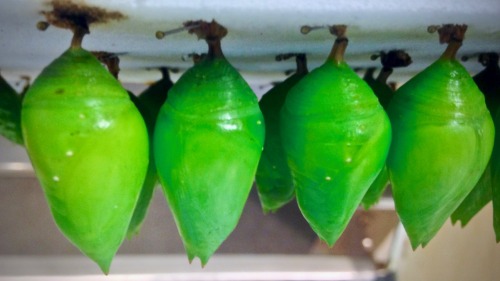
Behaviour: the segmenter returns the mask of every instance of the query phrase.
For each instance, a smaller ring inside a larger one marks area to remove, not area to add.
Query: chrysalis
[[[130,239],[134,236],[139,234],[143,222],[146,216],[153,195],[154,189],[158,179],[152,146],[154,127],[156,120],[156,115],[161,104],[155,107],[151,104],[146,105],[142,98],[142,100],[129,91],[127,91],[129,97],[140,113],[145,123],[148,132],[149,144],[149,157],[147,173],[142,185],[141,191],[132,217],[129,226],[127,233],[127,238]],[[118,80],[118,77],[120,70],[119,64],[120,60],[116,54],[105,52],[92,52],[101,62],[107,66],[109,72]],[[162,90],[163,80],[153,84],[155,90],[150,93],[165,97],[168,89],[164,89],[165,93],[155,93]],[[159,99],[151,95],[147,95],[152,99]]]
[[[22,100],[21,95],[17,94],[15,90],[0,76],[0,134],[12,142],[20,145],[24,145],[23,140],[21,126],[21,108]]]
[[[44,69],[27,92],[23,102],[22,113],[22,127],[27,150],[37,176],[43,189],[56,223],[64,235],[86,255],[97,263],[104,273],[108,274],[111,261],[125,237],[145,176],[148,163],[148,140],[146,127],[140,114],[121,85],[100,63],[92,54],[81,47],[81,40],[88,31],[83,15],[79,16],[71,25],[74,35],[71,47]],[[64,20],[69,21],[72,15],[68,15]]]
[[[258,105],[257,98],[243,78],[229,63],[222,54],[220,41],[228,31],[213,20],[211,23],[203,22],[187,22],[186,26],[197,26],[190,30],[208,42],[209,50],[207,57],[185,72],[169,92],[167,100],[160,110],[155,130],[154,151],[160,179],[168,202],[173,214],[190,261],[195,257],[199,257],[203,266],[233,230],[237,224],[250,191],[263,147],[264,135],[264,126],[263,117]]]
[[[393,140],[387,162],[397,212],[410,239],[413,250],[420,245],[425,246],[434,236],[479,180],[489,160],[493,146],[494,131],[493,122],[485,104],[484,97],[466,70],[455,58],[456,53],[462,43],[466,26],[454,25],[445,25],[440,30],[441,42],[448,42],[448,47],[437,61],[403,85],[395,94],[388,109],[393,128]]]
[[[155,186],[158,182],[158,178],[157,169],[154,158],[153,140],[155,126],[158,114],[161,107],[165,101],[169,90],[173,84],[168,73],[168,69],[161,68],[162,78],[149,87],[136,98],[134,95],[131,99],[139,110],[145,121],[148,132],[150,149],[149,154],[149,164],[146,176],[138,202],[129,226],[128,234],[128,238],[138,234],[146,216],[154,191]]]
[[[347,39],[344,35],[345,26],[335,26],[330,29],[337,37],[331,53],[324,64],[307,75],[291,89],[281,112],[282,138],[296,189],[296,196],[301,212],[319,237],[332,246],[344,230],[369,187],[383,168],[390,144],[391,130],[389,119],[369,86],[348,66],[343,57],[347,44]]]
[[[378,98],[381,105],[386,110],[394,94],[394,90],[387,84],[387,79],[393,73],[393,68],[407,66],[412,62],[410,56],[405,52],[401,50],[392,50],[387,53],[383,52],[380,53],[381,60],[383,67],[375,80],[373,77],[374,68],[369,68],[363,78],[372,89]],[[389,174],[386,166],[381,171],[364,196],[362,202],[363,208],[368,209],[379,201],[389,183]]]
[[[464,228],[472,218],[488,203],[492,200],[492,193],[494,188],[499,186],[500,182],[493,184],[491,172],[491,159],[479,181],[473,189],[451,216],[452,223],[459,221]],[[486,105],[492,117],[494,119],[500,105],[500,69],[498,63],[498,54],[494,53],[484,53],[479,55],[479,60],[486,68],[473,77],[478,87],[485,96]],[[498,121],[493,119],[495,126],[497,133],[499,126]],[[496,139],[499,134],[495,134]],[[500,204],[500,201],[494,205]],[[495,147],[493,151],[497,151]],[[498,228],[500,232],[500,224]],[[498,209],[500,206],[494,209]]]
[[[266,135],[263,152],[260,160],[256,175],[256,183],[261,204],[264,212],[274,212],[288,202],[293,199],[295,193],[290,170],[288,166],[282,143],[280,129],[280,111],[284,103],[289,90],[308,73],[305,54],[296,54],[297,71],[291,76],[284,81],[275,86],[262,97],[259,103],[266,125]]]

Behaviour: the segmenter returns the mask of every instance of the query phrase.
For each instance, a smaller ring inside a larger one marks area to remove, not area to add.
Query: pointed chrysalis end
[[[275,214],[282,205],[283,204],[266,204],[263,202],[261,202],[261,204],[263,212],[264,215],[273,214]]]
[[[107,259],[94,260],[98,265],[103,273],[103,274],[108,275],[110,271],[111,261],[112,263],[112,257],[108,259]]]
[[[494,228],[496,240],[496,243],[500,243],[500,228],[499,230],[496,226],[496,224],[494,224]]]
[[[457,225],[457,223],[459,223],[461,228],[463,228],[467,225],[470,220],[466,218],[461,218],[457,216],[452,215],[450,218],[453,226]]]
[[[140,231],[140,226],[137,226],[132,229],[129,229],[127,233],[126,238],[127,240],[131,240],[135,237],[139,235]]]
[[[204,269],[207,263],[208,263],[209,257],[202,258],[200,257],[201,264],[201,268]]]
[[[190,265],[192,265],[193,262],[196,257],[200,260],[201,267],[202,269],[205,268],[206,264],[207,264],[210,257],[206,257],[196,256],[194,255],[188,254],[188,260]]]
[[[451,217],[451,221],[452,225],[456,225],[457,221],[458,221],[460,220],[452,215]]]
[[[338,238],[339,237],[335,237],[332,233],[327,233],[330,235],[322,235],[317,232],[319,237],[321,241],[325,242],[328,247],[328,248],[332,248],[337,240]],[[338,236],[337,234],[336,236]]]
[[[195,257],[193,254],[187,253],[188,257],[188,260],[189,264],[193,264],[192,263]]]
[[[202,269],[206,264],[207,264],[210,258],[213,254],[215,250],[216,249],[212,250],[211,249],[204,247],[206,248],[187,249],[186,250],[188,257],[190,265],[196,257],[200,260]]]
[[[361,204],[363,209],[366,211],[367,211],[372,207],[374,203],[370,202],[368,203],[363,203]]]
[[[420,242],[414,242],[410,239],[411,246],[413,251],[416,251],[421,244]],[[423,245],[422,248],[424,247]]]
[[[465,228],[469,221],[470,220],[462,219],[461,222],[461,228]]]
[[[328,248],[332,248],[334,245],[335,243],[336,242],[330,239],[320,239],[325,242],[328,247]]]

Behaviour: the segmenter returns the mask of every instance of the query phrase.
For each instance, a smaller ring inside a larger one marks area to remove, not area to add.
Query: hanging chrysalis
[[[160,111],[156,125],[154,141],[154,153],[160,179],[169,205],[173,214],[190,261],[198,256],[204,266],[210,257],[234,229],[238,222],[252,185],[264,142],[264,126],[263,117],[258,105],[257,98],[248,85],[223,55],[220,42],[227,33],[226,29],[214,21],[210,23],[201,21],[184,23],[186,27],[200,38],[205,39],[209,47],[208,55],[185,72],[169,92],[167,100]]]
[[[488,203],[492,200],[493,190],[498,184],[493,185],[491,171],[491,160],[479,181],[473,189],[451,216],[452,223],[461,222],[462,227],[465,227],[472,218]],[[500,103],[500,69],[498,65],[498,54],[494,53],[481,53],[478,59],[486,68],[473,77],[478,87],[485,96],[486,105],[493,119],[496,116]],[[495,126],[497,133],[499,126],[498,121],[494,120]],[[494,147],[494,152],[497,151]],[[498,134],[494,136],[497,138]]]
[[[371,89],[344,61],[344,54],[348,41],[344,35],[346,26],[334,26],[329,29],[337,38],[328,59],[323,65],[309,73],[290,90],[281,113],[281,129],[283,142],[296,190],[296,196],[301,212],[319,237],[332,246],[344,230],[368,189],[384,166],[390,143],[391,131],[389,119]]]
[[[4,79],[0,74],[0,135],[6,138],[10,141],[19,145],[23,145],[23,139],[21,127],[21,110],[22,98]]]
[[[499,58],[498,53],[488,53],[480,55],[479,60],[486,68],[473,78],[485,96],[486,103],[494,119],[495,128],[499,130],[500,126],[500,68],[498,64]],[[491,184],[491,189],[493,205],[493,222],[497,243],[500,242],[500,133],[495,134],[495,143],[489,168]],[[481,198],[485,201],[484,194]],[[480,193],[487,193],[484,191]]]
[[[71,29],[74,34],[71,47],[44,69],[29,89],[24,99],[22,109],[22,126],[26,147],[33,166],[44,192],[56,224],[65,236],[86,255],[97,263],[106,275],[109,271],[110,263],[125,237],[145,177],[148,164],[148,140],[146,127],[140,114],[121,85],[101,64],[92,54],[81,47],[83,36],[88,33],[88,24],[101,21],[107,16],[118,15],[93,7],[79,6],[68,9],[62,1],[62,8],[54,7],[54,11],[45,14],[52,25]]]
[[[131,92],[127,91],[128,95],[130,99],[139,111],[147,127],[150,147],[147,173],[142,186],[141,192],[128,228],[127,234],[127,238],[130,239],[134,236],[139,234],[143,222],[146,216],[151,200],[153,196],[154,188],[157,182],[157,178],[156,166],[154,163],[154,156],[152,148],[152,142],[154,129],[154,125],[156,120],[153,116],[154,112],[151,112],[154,108],[147,107],[140,99]],[[118,77],[120,70],[119,64],[120,60],[117,54],[105,52],[92,52],[101,62],[107,66],[109,72],[118,80]]]
[[[159,112],[161,107],[164,103],[166,101],[168,92],[173,85],[173,83],[170,78],[169,69],[163,66],[160,70],[162,75],[161,79],[154,83],[141,93],[139,95],[139,99],[144,105],[147,109],[151,116],[150,118],[154,120],[154,124],[155,123]]]
[[[259,102],[260,108],[263,114],[266,126],[266,135],[263,152],[260,160],[256,175],[256,183],[261,204],[264,212],[274,212],[288,202],[293,199],[295,193],[290,170],[288,166],[282,143],[280,129],[280,111],[284,103],[289,90],[308,73],[305,54],[289,54],[285,56],[278,56],[277,59],[287,58],[292,56],[296,56],[297,69],[295,73],[284,81],[276,85],[264,95]]]
[[[493,122],[485,104],[484,97],[464,67],[455,59],[456,53],[462,43],[467,26],[463,25],[445,25],[439,29],[440,42],[449,43],[442,56],[435,62],[402,86],[395,94],[389,106],[388,112],[393,126],[393,140],[387,162],[397,212],[410,239],[413,250],[422,244],[423,248],[435,235],[448,218],[474,187],[485,169],[490,157],[493,146],[494,131]]]
[[[394,68],[408,66],[412,62],[410,56],[405,52],[401,50],[392,50],[387,53],[381,51],[380,54],[381,62],[383,66],[376,79],[373,78],[373,73],[376,68],[369,68],[363,78],[372,89],[378,98],[380,103],[385,110],[387,109],[388,105],[394,94],[394,90],[387,84],[387,79],[392,73]],[[364,196],[362,202],[363,208],[368,209],[379,201],[389,183],[389,174],[386,166],[381,171]],[[378,56],[373,56],[372,59],[378,58]]]

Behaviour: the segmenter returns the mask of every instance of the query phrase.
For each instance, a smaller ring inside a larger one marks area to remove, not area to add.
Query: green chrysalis
[[[207,41],[209,48],[208,56],[187,70],[170,90],[167,100],[160,111],[156,125],[154,141],[154,153],[160,179],[168,202],[173,214],[190,261],[198,256],[204,266],[210,257],[233,230],[237,224],[250,191],[263,147],[265,127],[262,114],[259,108],[257,98],[248,85],[224,57],[220,45],[220,40],[228,31],[214,21],[210,23],[202,22],[190,22],[185,25],[195,24],[199,26],[190,30]]]
[[[479,181],[473,189],[451,216],[452,223],[459,221],[464,228],[470,220],[488,203],[492,200],[492,193],[494,188],[500,186],[497,184],[493,185],[491,171],[491,160]],[[486,68],[475,76],[473,78],[478,87],[485,96],[486,105],[492,117],[494,119],[500,105],[500,69],[498,65],[498,54],[494,53],[484,53],[479,55],[479,60]],[[497,132],[499,127],[497,120],[493,119],[495,125]],[[500,202],[495,204],[500,204]]]
[[[282,138],[296,189],[296,196],[301,212],[319,237],[332,246],[344,230],[368,189],[384,166],[390,143],[391,131],[389,119],[369,86],[348,66],[343,57],[348,39],[344,36],[345,26],[333,26],[330,31],[338,36],[330,55],[324,64],[311,72],[295,85],[290,91],[281,112]]]
[[[0,134],[12,142],[23,146],[23,139],[21,127],[21,109],[22,99],[21,95],[17,94],[15,90],[7,83],[0,74]]]
[[[257,188],[261,204],[264,212],[274,212],[285,204],[292,200],[295,193],[290,170],[288,166],[282,143],[280,129],[280,111],[284,103],[289,90],[308,73],[305,54],[296,54],[297,71],[284,81],[275,86],[265,94],[264,94],[259,103],[260,108],[263,114],[266,126],[266,135],[263,152],[260,160],[256,175],[256,180]]]
[[[425,246],[434,236],[452,213],[470,192],[481,176],[489,160],[493,146],[494,131],[493,122],[485,104],[484,98],[466,69],[454,58],[461,43],[467,26],[453,25],[445,25],[439,31],[442,38],[448,38],[448,47],[439,59],[399,88],[390,103],[388,111],[393,126],[393,139],[387,163],[397,212],[410,239],[413,250],[420,245]]]
[[[377,97],[384,110],[386,110],[394,94],[394,90],[387,84],[387,79],[392,73],[394,68],[408,66],[412,61],[410,56],[405,52],[401,50],[392,50],[387,53],[383,52],[380,53],[381,60],[383,67],[375,80],[373,76],[375,68],[369,68],[363,78],[372,89]],[[389,183],[389,174],[386,166],[381,171],[364,196],[362,202],[363,207],[367,210],[379,201]]]
[[[97,263],[104,273],[108,273],[112,259],[125,237],[145,176],[148,163],[148,142],[146,126],[140,114],[128,97],[127,93],[115,78],[107,72],[93,55],[80,47],[82,36],[89,31],[75,26],[72,46],[42,71],[26,94],[22,109],[22,127],[27,150],[37,176],[43,189],[56,224],[65,236],[86,255]]]

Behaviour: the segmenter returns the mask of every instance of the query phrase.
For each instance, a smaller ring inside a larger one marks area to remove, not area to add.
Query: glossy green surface
[[[265,130],[263,116],[259,109],[256,96],[237,71],[223,58],[207,58],[185,72],[169,92],[168,97],[159,114],[155,130],[154,149],[159,176],[186,250],[189,260],[199,256],[203,266],[233,230],[237,224],[251,188],[263,146]]]
[[[129,227],[127,235],[129,239],[139,234],[143,222],[146,216],[154,192],[154,188],[158,182],[158,178],[156,164],[154,158],[153,142],[154,130],[158,114],[167,97],[167,93],[173,84],[169,77],[164,77],[150,86],[137,97],[132,94],[131,98],[141,114],[147,126],[150,147],[149,156],[149,163],[147,172],[139,198],[133,215]]]
[[[127,238],[130,239],[134,236],[139,234],[143,222],[146,216],[151,200],[153,196],[154,188],[158,180],[155,163],[154,162],[154,156],[152,147],[153,145],[153,139],[154,125],[156,120],[151,117],[150,113],[141,100],[131,92],[128,92],[130,99],[134,104],[142,116],[147,128],[150,149],[149,152],[149,160],[147,172],[142,187],[133,215],[131,219],[127,233]]]
[[[364,195],[383,167],[390,144],[391,132],[389,120],[370,87],[344,62],[337,63],[329,60],[302,79],[289,93],[281,113],[282,135],[283,142],[296,189],[296,197],[303,215],[320,238],[332,246],[344,230]]]
[[[259,102],[260,108],[264,117],[266,128],[266,135],[264,147],[257,171],[256,176],[256,183],[261,204],[264,212],[274,212],[281,207],[293,199],[295,194],[291,173],[287,163],[285,152],[282,143],[280,129],[280,111],[284,103],[289,90],[303,77],[308,73],[296,73],[274,87],[264,95]]]
[[[491,171],[491,162],[490,162],[479,181],[474,188],[451,216],[452,222],[461,221],[462,228],[487,204],[492,200],[492,195],[493,189],[499,190],[494,192],[500,192],[500,181],[494,184],[493,185]],[[486,105],[492,117],[494,117],[497,112],[500,105],[500,69],[498,65],[498,61],[489,65],[483,70],[475,76],[473,78],[478,87],[485,96]],[[500,127],[498,121],[494,119],[495,131],[498,132]],[[495,138],[497,138],[499,134],[495,134]],[[500,230],[500,224],[496,227]],[[496,205],[500,204],[500,202],[494,204]]]
[[[451,214],[451,220],[454,225],[457,221],[460,221],[462,227],[465,227],[472,218],[485,206],[492,200],[492,192],[491,169],[490,163],[486,168],[483,174],[478,182],[473,189],[461,203],[453,213]]]
[[[486,108],[483,96],[468,73],[460,63],[453,59],[439,59],[434,63],[405,84],[398,90],[392,100],[388,110],[393,129],[393,140],[387,162],[397,211],[415,250],[419,245],[425,246],[433,237],[452,213],[470,192],[481,176],[489,160],[493,145],[494,129],[490,114]]]
[[[17,94],[15,90],[0,76],[0,135],[17,144],[24,145],[23,140],[21,126],[21,109],[22,99],[21,95]]]
[[[389,176],[388,171],[385,165],[377,177],[368,190],[362,200],[363,208],[367,210],[377,203],[380,199],[389,183]],[[370,87],[373,91],[377,97],[384,110],[386,110],[390,101],[394,95],[394,91],[385,83],[373,78],[373,73],[374,69],[369,69],[367,73],[363,79]]]
[[[389,175],[387,167],[384,165],[383,169],[380,172],[374,181],[370,186],[368,190],[364,196],[361,203],[364,209],[367,210],[374,206],[375,204],[379,202],[389,184]]]
[[[139,113],[118,81],[106,71],[92,54],[80,48],[71,48],[46,67],[27,92],[22,109],[22,124],[26,147],[37,176],[43,189],[56,223],[65,236],[86,255],[99,264],[103,272],[107,273],[112,259],[125,237],[144,179],[148,163],[148,143],[146,127]]]

